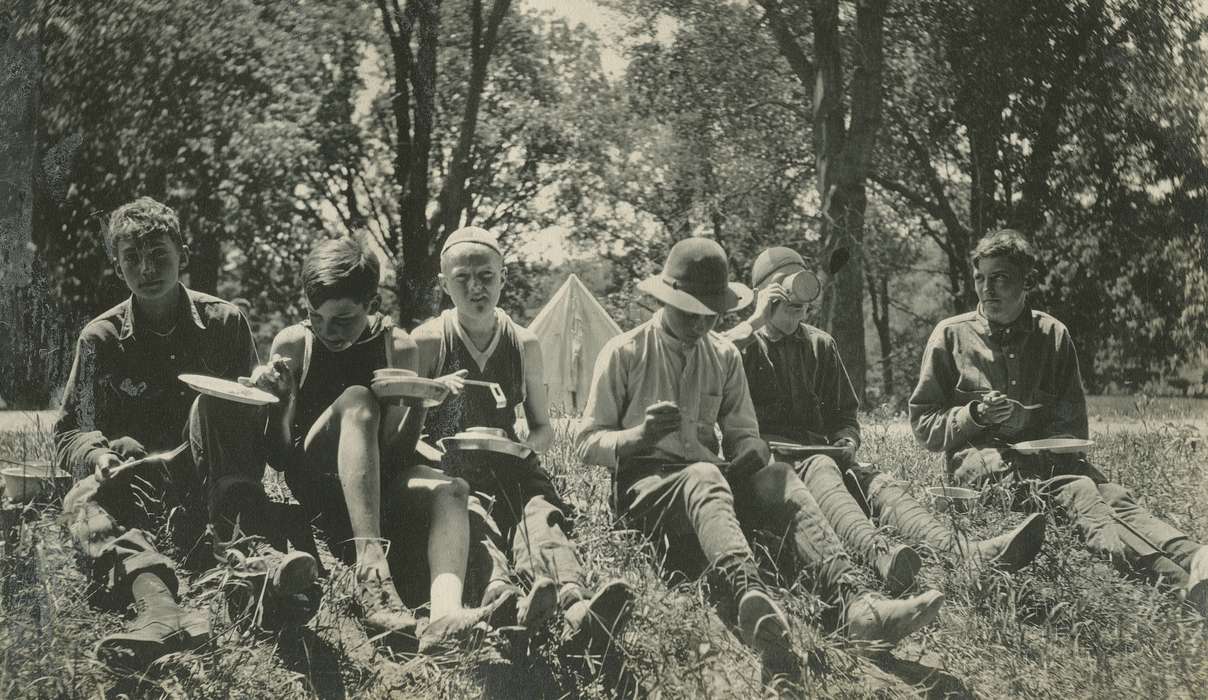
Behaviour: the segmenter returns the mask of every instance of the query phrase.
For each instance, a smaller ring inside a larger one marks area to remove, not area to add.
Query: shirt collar
[[[977,317],[984,332],[997,339],[1005,341],[1028,334],[1035,326],[1036,322],[1030,305],[1025,302],[1022,311],[1014,321],[1004,325],[998,324],[989,320],[984,314],[980,302],[977,307]]]
[[[775,338],[773,335],[774,330],[769,323],[757,329],[756,333],[762,337],[768,344],[777,344],[789,338],[800,340],[807,340],[807,334],[806,325],[803,321],[791,332],[787,334],[777,334]]]
[[[180,291],[178,305],[177,318],[179,319],[183,316],[189,316],[197,327],[203,330],[206,328],[199,311],[190,294],[188,289],[178,282],[177,285]],[[120,340],[125,340],[135,335],[134,310],[134,296],[130,295],[122,304],[120,312],[121,324],[118,336]]]
[[[656,336],[661,344],[665,345],[668,348],[686,354],[701,343],[706,342],[704,338],[693,344],[688,344],[674,336],[666,330],[663,319],[664,311],[660,309],[651,317],[651,322],[655,330]]]

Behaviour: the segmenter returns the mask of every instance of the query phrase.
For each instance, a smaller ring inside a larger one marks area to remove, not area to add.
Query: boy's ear
[[[438,284],[441,290],[447,295],[451,296],[448,289],[447,283],[447,279],[443,273],[438,273]]]
[[[125,282],[125,277],[121,266],[116,257],[112,257],[111,260],[113,267],[118,278],[124,282]]]
[[[180,269],[182,270],[186,268],[188,264],[189,260],[190,252],[188,245],[182,245],[180,253]]]
[[[501,287],[507,280],[507,269],[506,265],[501,265],[500,270],[500,281]]]
[[[378,312],[381,307],[381,299],[380,295],[375,294],[369,301],[367,305],[367,309],[370,314]]]

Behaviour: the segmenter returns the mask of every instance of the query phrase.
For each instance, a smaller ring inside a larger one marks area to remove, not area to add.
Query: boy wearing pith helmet
[[[799,253],[786,247],[773,247],[762,252],[753,263],[751,278],[757,293],[756,309],[749,319],[725,333],[742,351],[744,367],[763,437],[769,441],[841,447],[848,453],[838,462],[826,455],[814,455],[796,463],[795,468],[844,544],[875,569],[893,591],[910,586],[922,561],[911,548],[890,542],[869,520],[848,486],[864,497],[881,524],[891,526],[904,536],[938,551],[1011,572],[1029,563],[1040,550],[1044,533],[1044,517],[1036,513],[1009,534],[973,543],[941,522],[888,475],[871,465],[858,463],[854,457],[862,442],[857,412],[859,402],[832,336],[805,322],[811,304],[821,293],[821,278]],[[845,469],[852,483],[846,483],[840,470]]]
[[[298,621],[314,613],[317,563],[309,554],[277,552],[265,543],[269,525],[264,516],[268,503],[260,481],[265,467],[258,436],[265,419],[264,409],[201,394],[177,379],[179,374],[202,374],[232,380],[251,371],[257,360],[249,325],[235,305],[186,288],[179,279],[190,258],[175,210],[147,196],[115,209],[106,228],[105,245],[117,273],[130,291],[130,298],[94,319],[81,331],[61,414],[54,427],[56,462],[78,480],[64,499],[63,511],[73,539],[107,603],[134,606],[138,614],[124,631],[101,638],[95,651],[100,662],[119,671],[142,671],[159,657],[201,644],[211,636],[208,615],[181,608],[176,564],[160,550],[152,533],[164,524],[178,542],[195,542],[207,526],[215,536],[214,554],[234,562],[231,596],[258,602],[253,618],[271,627],[288,618]]]
[[[576,450],[584,462],[605,465],[613,474],[615,512],[657,542],[689,555],[703,555],[703,565],[716,578],[721,593],[736,607],[739,636],[762,655],[766,679],[795,678],[799,661],[790,646],[788,620],[766,588],[743,529],[750,526],[791,533],[798,555],[845,608],[849,635],[864,640],[892,643],[935,618],[943,596],[933,591],[910,601],[888,601],[869,594],[858,584],[836,538],[803,485],[787,464],[768,464],[768,447],[761,438],[737,347],[712,331],[719,315],[745,307],[752,297],[746,286],[730,282],[726,253],[715,241],[691,237],[673,245],[662,273],[641,282],[638,288],[659,300],[661,307],[648,322],[609,341],[598,356],[588,400],[576,436]],[[717,442],[715,428],[721,428],[721,446]]]
[[[493,233],[479,227],[465,227],[451,234],[442,247],[440,284],[455,306],[415,329],[419,376],[443,379],[455,394],[429,413],[426,428],[429,441],[438,441],[474,427],[502,431],[508,441],[532,451],[526,458],[505,454],[484,456],[446,455],[443,462],[467,480],[474,492],[488,496],[490,514],[503,536],[497,544],[510,551],[517,571],[530,585],[529,593],[518,607],[519,623],[532,626],[558,608],[564,613],[572,645],[588,645],[593,653],[605,651],[622,626],[632,597],[628,584],[619,580],[610,581],[594,594],[589,590],[577,554],[569,538],[570,508],[562,499],[537,456],[550,447],[554,437],[549,418],[540,344],[535,335],[512,321],[498,305],[506,274],[502,249]],[[484,602],[516,593],[503,562],[496,560]],[[516,409],[522,405],[530,433],[522,440],[516,430]],[[487,383],[497,384],[502,401],[488,388]],[[475,462],[453,464],[454,459]]]
[[[1088,433],[1087,408],[1076,349],[1067,328],[1051,315],[1031,308],[1027,298],[1037,259],[1031,245],[1020,232],[1006,228],[981,239],[971,256],[978,309],[940,321],[925,347],[918,383],[910,399],[910,420],[916,438],[926,449],[944,453],[949,476],[957,483],[976,487],[995,481],[1018,484],[1031,479],[1042,479],[1041,490],[1072,519],[1090,551],[1107,556],[1114,563],[1157,580],[1204,615],[1208,615],[1208,548],[1147,511],[1124,486],[1108,481],[1083,455],[1027,450],[1019,443],[1056,438],[1087,439]]]

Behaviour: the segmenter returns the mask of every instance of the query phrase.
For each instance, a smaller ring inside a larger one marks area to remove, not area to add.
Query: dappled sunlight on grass
[[[575,533],[593,585],[618,576],[632,584],[638,597],[617,664],[602,670],[556,654],[557,629],[530,654],[487,647],[460,655],[428,659],[369,642],[359,624],[348,615],[347,568],[324,555],[330,571],[323,605],[307,631],[245,637],[225,619],[218,593],[201,586],[187,593],[186,604],[212,610],[219,643],[195,652],[171,655],[142,677],[117,677],[97,666],[90,653],[97,639],[122,627],[122,617],[91,606],[66,533],[49,505],[31,513],[19,557],[4,566],[4,625],[0,627],[0,692],[5,696],[95,696],[111,690],[136,696],[377,697],[388,696],[609,697],[636,678],[646,692],[667,697],[761,697],[758,663],[715,613],[704,581],[666,580],[654,547],[632,531],[617,529],[609,508],[607,470],[579,465],[573,458],[569,423],[557,420],[557,439],[543,462],[578,512]],[[826,606],[811,592],[811,582],[782,570],[778,585],[794,624],[794,642],[800,653],[814,653],[825,672],[806,677],[808,694],[823,697],[913,697],[927,692],[1026,697],[1196,697],[1208,686],[1208,647],[1203,626],[1166,594],[1123,576],[1082,549],[1073,530],[1051,514],[1046,544],[1035,564],[1019,574],[983,577],[927,557],[919,585],[942,590],[948,598],[940,620],[898,647],[893,656],[869,661],[822,625]],[[1197,430],[1164,415],[1144,423],[1135,417],[1095,432],[1092,457],[1104,472],[1134,489],[1145,506],[1201,539],[1208,538],[1208,457]],[[915,496],[925,500],[924,487],[942,483],[939,457],[920,451],[895,415],[868,416],[862,460],[875,462],[909,484]],[[1024,516],[1009,509],[1007,498],[990,495],[967,514],[944,513],[949,523],[978,537],[1001,533]],[[47,434],[0,434],[0,457],[23,460],[49,457]]]

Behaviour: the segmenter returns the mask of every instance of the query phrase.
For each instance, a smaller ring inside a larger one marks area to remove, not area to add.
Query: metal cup
[[[788,292],[793,302],[803,304],[808,303],[816,299],[821,291],[821,284],[819,278],[810,270],[801,270],[786,277],[782,283]]]

